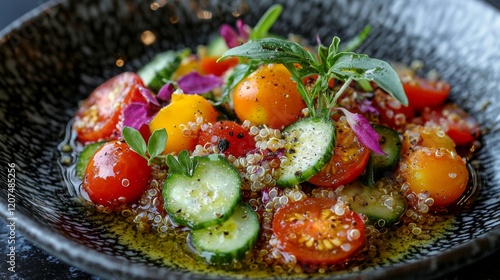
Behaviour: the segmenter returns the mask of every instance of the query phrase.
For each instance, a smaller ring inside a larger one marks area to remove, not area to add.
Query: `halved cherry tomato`
[[[107,206],[112,208],[117,206],[136,202],[147,187],[148,181],[151,174],[151,168],[145,159],[131,149],[125,142],[115,140],[104,144],[99,148],[89,162],[87,166],[83,180],[83,188],[87,193],[91,201],[96,204]]]
[[[227,58],[221,61],[217,62],[218,58],[219,57],[206,57],[202,58],[200,63],[202,69],[205,74],[212,74],[218,76],[222,76],[228,69],[232,68],[238,64],[238,58],[234,57]]]
[[[433,207],[438,208],[446,207],[457,201],[466,190],[468,179],[468,171],[465,163],[460,156],[455,153],[443,148],[439,149],[433,148],[423,148],[413,152],[403,160],[400,166],[401,176],[405,179],[410,191],[416,194],[427,193],[434,201]]]
[[[255,140],[249,133],[249,131],[239,124],[232,121],[219,121],[208,127],[208,129],[200,131],[198,139],[198,144],[203,146],[208,143],[210,143],[217,146],[220,152],[226,155],[232,155],[236,157],[245,156],[250,150],[255,149]]]
[[[449,84],[444,81],[431,81],[415,76],[410,80],[403,83],[403,87],[409,101],[409,106],[414,110],[419,111],[423,109],[428,106],[436,106],[443,103],[447,98],[450,92],[451,88]]]
[[[434,108],[426,108],[422,113],[422,117],[425,122],[432,122],[442,127],[446,134],[453,139],[457,146],[466,145],[478,138],[480,134],[480,130],[478,122],[471,116],[457,105],[452,103],[447,103],[440,107]]]
[[[414,117],[414,112],[412,108],[403,105],[397,100],[388,94],[378,89],[375,93],[372,104],[380,113],[379,118],[381,124],[388,126],[396,130],[399,130],[403,128],[409,123],[411,123]]]
[[[114,77],[97,87],[87,99],[83,101],[79,109],[76,114],[73,126],[77,134],[77,139],[82,142],[93,142],[101,140],[106,140],[115,139],[119,132],[118,124],[121,120],[124,107],[131,102],[137,101],[143,98],[139,91],[139,86],[144,86],[140,77],[134,73],[129,72],[125,72]]]
[[[236,114],[241,121],[248,120],[257,125],[264,124],[272,128],[276,128],[280,129],[296,121],[302,115],[302,111],[306,106],[299,93],[296,84],[291,78],[290,72],[281,64],[267,64],[262,66],[245,78],[235,87],[233,96],[234,108]]]
[[[370,149],[363,145],[358,139],[356,135],[346,121],[338,121],[335,123],[336,127],[336,145],[334,150],[334,154],[331,159],[322,170],[311,178],[309,182],[317,186],[335,188],[341,185],[351,182],[361,175],[365,169],[370,156]]]
[[[326,198],[308,198],[295,202],[291,202],[278,209],[274,217],[273,224],[273,231],[279,242],[279,248],[295,256],[298,262],[309,264],[325,264],[329,265],[342,262],[353,255],[360,250],[365,243],[365,235],[364,224],[360,216],[345,206],[336,205],[337,201]]]

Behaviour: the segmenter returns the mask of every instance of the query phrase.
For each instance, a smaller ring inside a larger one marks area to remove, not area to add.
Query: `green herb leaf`
[[[298,63],[302,65],[308,65],[312,63],[309,58],[309,55],[305,49],[296,43],[276,38],[266,38],[261,40],[251,41],[243,45],[232,48],[225,52],[219,60],[229,57],[240,57],[253,60],[258,60],[263,63]]]
[[[181,165],[183,167],[185,175],[191,176],[192,174],[192,165],[189,153],[185,150],[182,150],[178,155],[178,160]]]
[[[177,155],[177,158],[171,155],[168,155],[166,161],[169,168],[169,173],[173,173],[182,174],[191,177],[199,161],[199,157],[195,156],[191,159],[188,151],[184,150]]]
[[[342,52],[352,52],[356,50],[366,39],[370,33],[371,31],[371,26],[368,25],[355,37],[346,43],[341,49]]]
[[[333,66],[328,71],[344,81],[350,78],[357,80],[363,79],[376,82],[381,87],[404,105],[404,106],[408,106],[408,100],[402,86],[400,78],[391,66],[387,62],[367,57],[369,56],[352,53],[338,53],[333,59]]]
[[[250,39],[258,39],[266,37],[270,28],[271,28],[276,21],[280,15],[283,9],[282,5],[276,4],[272,6],[264,13],[264,14],[255,26],[252,31],[250,35]]]
[[[143,138],[139,131],[131,127],[125,126],[122,131],[123,136],[126,143],[137,153],[147,160],[146,151],[147,148],[146,143]]]
[[[150,137],[148,141],[147,150],[150,157],[147,164],[151,164],[151,160],[152,161],[164,151],[168,139],[168,135],[166,129],[162,128],[164,129],[159,129],[154,131]]]
[[[185,171],[179,161],[173,156],[169,154],[166,158],[166,163],[169,168],[168,172],[171,174],[185,174]]]

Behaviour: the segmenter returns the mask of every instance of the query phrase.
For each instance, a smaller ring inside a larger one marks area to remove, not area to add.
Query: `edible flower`
[[[376,153],[381,154],[385,154],[381,149],[379,142],[380,135],[375,131],[366,118],[361,115],[357,113],[353,113],[342,107],[338,107],[334,110],[339,110],[343,113],[346,118],[346,120],[349,125],[353,130],[362,144],[363,144]]]
[[[225,41],[228,47],[231,48],[238,46],[248,41],[250,34],[250,27],[244,24],[244,22],[239,18],[236,23],[236,30],[231,27],[230,25],[226,24],[222,24],[219,32],[221,36]]]

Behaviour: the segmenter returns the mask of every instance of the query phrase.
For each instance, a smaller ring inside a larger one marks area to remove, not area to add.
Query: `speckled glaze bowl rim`
[[[220,279],[234,279],[225,277],[201,275],[175,269],[151,267],[141,264],[130,265],[129,261],[94,251],[93,254],[88,254],[89,248],[72,240],[66,238],[61,234],[54,231],[32,218],[26,213],[22,211],[16,211],[16,229],[34,244],[65,262],[81,269],[89,273],[112,279],[117,278],[121,279],[125,278],[142,279],[158,278],[181,279],[203,279],[207,278]],[[457,269],[461,266],[476,262],[500,249],[500,227],[496,227],[491,231],[445,251],[427,258],[408,263],[400,263],[380,268],[371,268],[343,275],[334,275],[333,279],[384,279],[392,277],[398,277],[398,279],[424,279],[435,278]],[[64,2],[64,0],[51,0],[30,11],[19,18],[0,31],[0,39],[13,31],[41,16],[49,8]],[[7,210],[7,201],[5,197],[0,197],[0,207]],[[7,211],[1,211],[0,218],[7,223]]]

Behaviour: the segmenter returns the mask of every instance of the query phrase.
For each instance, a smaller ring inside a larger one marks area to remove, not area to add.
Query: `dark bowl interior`
[[[67,126],[79,104],[95,87],[108,78],[123,71],[135,71],[160,51],[196,46],[207,42],[223,22],[233,24],[239,16],[252,27],[271,3],[265,0],[215,1],[157,1],[163,4],[154,10],[148,0],[83,0],[48,4],[0,33],[0,162],[5,170],[9,163],[16,164],[16,183],[15,187],[17,227],[31,241],[65,261],[92,273],[112,278],[202,278],[203,274],[196,274],[173,267],[166,267],[145,257],[141,252],[129,249],[112,238],[101,238],[105,231],[100,222],[91,221],[84,215],[85,209],[73,197],[62,177],[58,146],[64,139]],[[326,276],[337,279],[363,279],[392,277],[429,279],[500,248],[500,123],[500,105],[498,87],[500,74],[500,13],[482,2],[470,1],[354,1],[283,1],[284,12],[272,31],[278,34],[296,33],[313,42],[318,34],[327,43],[335,34],[342,38],[351,38],[366,25],[372,25],[372,33],[359,51],[377,58],[408,63],[418,58],[425,62],[425,70],[435,69],[453,85],[452,99],[473,114],[484,128],[483,147],[473,160],[481,177],[479,195],[473,206],[465,209],[458,215],[454,228],[438,241],[412,251],[400,261],[359,271]],[[1,209],[7,209],[8,197],[7,172],[1,171]],[[146,30],[153,32],[157,39],[151,46],[141,43],[141,34]],[[0,213],[4,220],[9,217],[5,210]],[[120,68],[115,62],[121,59],[125,62]]]

